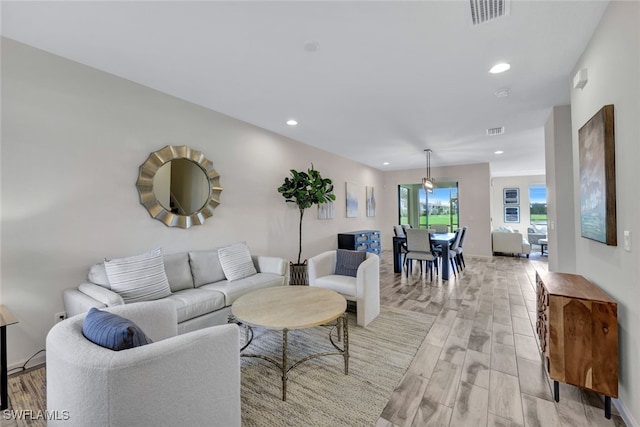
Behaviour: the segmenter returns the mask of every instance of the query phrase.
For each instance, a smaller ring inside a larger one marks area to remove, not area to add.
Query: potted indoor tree
[[[335,200],[335,195],[332,194],[333,188],[332,180],[327,178],[322,178],[321,174],[313,168],[313,163],[307,172],[290,169],[290,177],[285,177],[284,182],[278,189],[287,202],[296,204],[300,214],[299,221],[299,249],[297,263],[291,263],[291,285],[303,285],[307,284],[307,260],[301,263],[302,243],[302,223],[305,210],[316,204],[326,203]]]

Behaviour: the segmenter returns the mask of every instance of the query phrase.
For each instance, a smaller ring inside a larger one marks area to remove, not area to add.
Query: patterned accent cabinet
[[[605,395],[605,417],[610,418],[611,397],[618,398],[618,342],[617,303],[596,286],[580,275],[548,272],[542,273],[536,271],[537,311],[536,329],[544,359],[550,377],[554,382],[554,399],[559,400],[559,382],[570,384]]]
[[[356,231],[343,233],[338,234],[338,249],[344,249],[370,252],[379,255],[381,251],[381,243],[380,232],[377,230],[360,230]]]

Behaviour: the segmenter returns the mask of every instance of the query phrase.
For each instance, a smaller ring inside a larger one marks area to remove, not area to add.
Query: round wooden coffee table
[[[300,364],[317,357],[332,355],[341,355],[344,359],[344,365],[345,375],[348,375],[348,361],[349,357],[348,338],[348,323],[345,311],[347,306],[346,299],[338,293],[327,289],[304,286],[279,286],[251,292],[237,299],[233,304],[231,308],[232,315],[229,321],[237,321],[247,326],[250,334],[245,345],[241,350],[241,357],[254,357],[266,360],[278,367],[282,372],[282,400],[286,402],[286,396],[288,372]],[[335,320],[338,333],[338,341],[343,340],[343,347],[337,346],[330,332],[329,339],[336,351],[312,354],[290,365],[287,359],[288,343],[288,334],[289,330],[309,328],[327,324]],[[282,330],[283,334],[282,349],[282,360],[279,361],[263,355],[252,354],[243,352],[250,344],[253,338],[251,327],[259,327],[272,330]]]

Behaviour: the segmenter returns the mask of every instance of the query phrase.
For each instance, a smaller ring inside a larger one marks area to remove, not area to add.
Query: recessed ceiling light
[[[388,165],[391,163],[387,162],[383,162],[383,165]]]
[[[290,126],[295,126],[299,123],[297,121],[293,119],[288,119],[290,120],[287,120],[286,124]]]
[[[304,43],[304,50],[308,52],[316,52],[319,48],[319,44],[318,42],[314,40],[311,40]]]
[[[504,72],[510,69],[510,64],[506,63],[499,63],[495,65],[489,70],[490,73],[495,74]]]
[[[499,155],[504,153],[504,151],[500,150],[498,150],[494,152],[494,154]]]
[[[496,97],[501,98],[509,96],[510,92],[510,89],[506,88],[503,88],[498,90],[494,93]]]

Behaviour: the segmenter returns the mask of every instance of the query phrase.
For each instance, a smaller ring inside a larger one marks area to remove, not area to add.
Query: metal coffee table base
[[[329,339],[332,345],[338,351],[323,352],[310,355],[301,359],[290,365],[288,358],[288,334],[290,330],[285,327],[282,331],[282,361],[276,360],[267,356],[242,352],[252,343],[254,337],[253,330],[250,326],[245,325],[247,333],[247,342],[240,350],[240,357],[248,357],[259,358],[268,361],[282,371],[282,400],[286,402],[288,373],[290,371],[305,362],[315,358],[332,355],[338,355],[343,357],[344,361],[344,373],[348,376],[349,350],[348,323],[347,314],[345,313],[337,319],[336,323],[329,332]],[[333,329],[337,329],[338,339],[339,342],[342,334],[343,347],[340,347],[334,340],[332,335]],[[230,315],[229,322],[235,322],[234,318]]]

